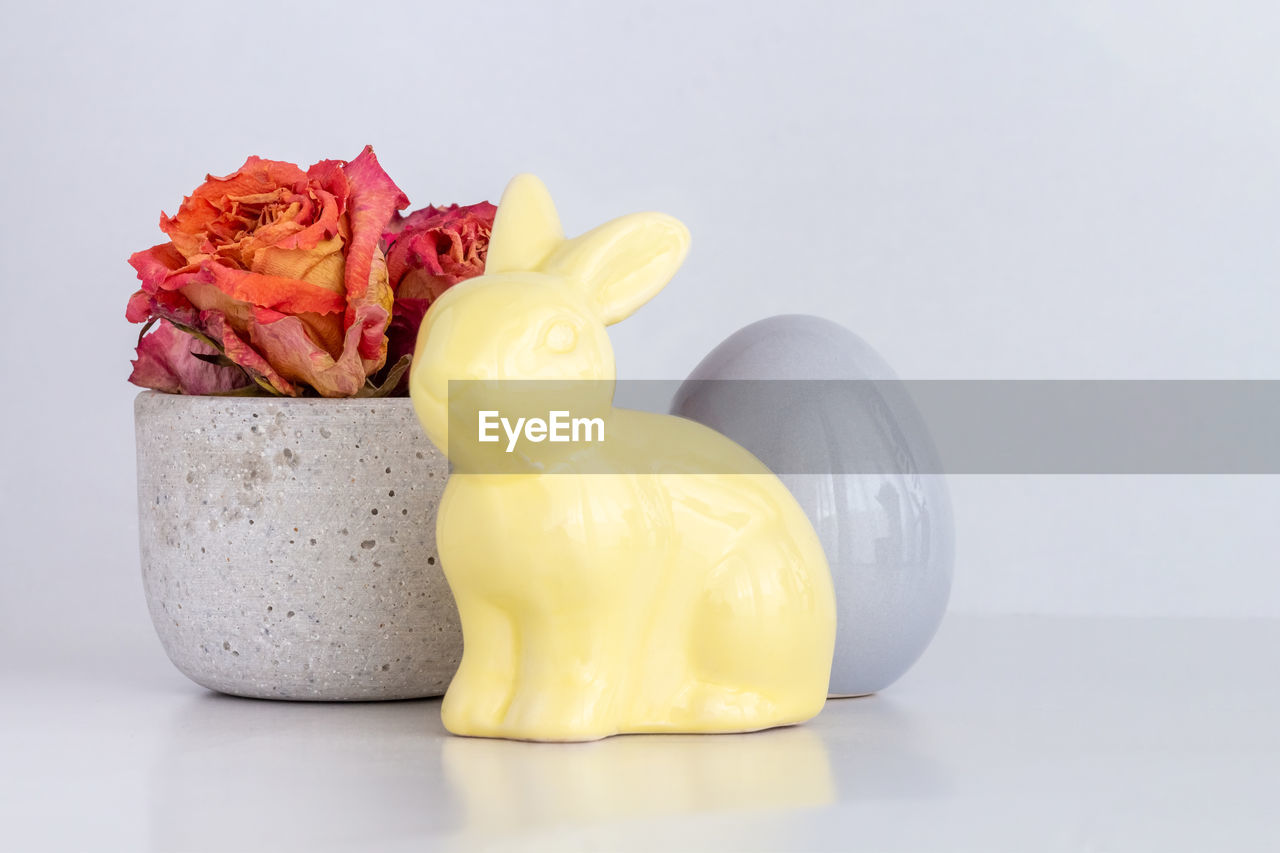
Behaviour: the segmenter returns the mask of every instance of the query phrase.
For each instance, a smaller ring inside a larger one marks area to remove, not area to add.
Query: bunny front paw
[[[446,729],[456,735],[484,737],[503,737],[502,729],[513,692],[509,681],[495,678],[492,673],[466,673],[461,666],[448,689],[441,706],[441,719]]]
[[[608,701],[606,684],[598,681],[585,684],[566,684],[560,679],[552,685],[533,681],[522,682],[511,703],[502,725],[504,737],[526,740],[569,742],[597,740],[618,733],[618,728],[607,712]]]
[[[509,617],[500,609],[474,597],[464,595],[459,597],[464,630],[464,650],[461,662],[442,702],[441,717],[446,729],[455,734],[474,736],[502,736],[499,732],[514,696],[516,664],[514,627]]]

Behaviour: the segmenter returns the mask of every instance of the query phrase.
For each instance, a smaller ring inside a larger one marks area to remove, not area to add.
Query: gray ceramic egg
[[[931,439],[915,405],[896,382],[750,383],[714,380],[896,380],[892,370],[866,342],[842,326],[818,317],[789,315],[762,320],[739,330],[712,351],[681,386],[672,403],[672,413],[704,423],[739,442],[780,476],[812,520],[828,557],[837,596],[837,640],[829,691],[832,696],[864,695],[884,689],[904,674],[925,650],[943,617],[950,591],[953,557],[953,527],[948,489]]]

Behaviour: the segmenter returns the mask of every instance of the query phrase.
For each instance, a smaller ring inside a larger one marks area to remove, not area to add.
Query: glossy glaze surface
[[[859,336],[837,324],[819,317],[790,315],[767,318],[741,329],[715,348],[696,368],[673,400],[672,412],[699,421],[733,438],[776,472],[800,502],[818,532],[828,558],[837,595],[838,631],[830,685],[831,695],[863,695],[883,689],[901,677],[927,647],[944,615],[950,591],[954,548],[951,504],[945,477],[931,472],[940,470],[926,425],[889,365]],[[794,385],[794,395],[781,386],[787,380],[877,380],[820,383],[821,394]],[[737,380],[779,380],[775,383],[742,382]]]
[[[614,360],[605,326],[627,316],[665,286],[689,247],[687,230],[671,217],[650,213],[621,217],[570,241],[564,239],[553,204],[541,182],[526,175],[512,181],[499,206],[485,276],[457,285],[436,302],[423,322],[410,383],[415,407],[428,436],[449,455],[456,468],[441,503],[437,535],[443,567],[459,607],[464,637],[464,658],[442,704],[443,723],[454,734],[538,740],[590,740],[622,732],[733,732],[801,722],[818,713],[825,699],[835,631],[834,595],[821,544],[799,505],[778,479],[742,448],[708,428],[674,417],[611,408]],[[501,445],[481,444],[458,413],[521,406],[503,380],[582,380],[568,405],[604,418],[608,441],[598,447],[530,445],[519,455],[525,473],[487,474],[503,452]],[[488,380],[463,405],[449,406],[449,380]]]

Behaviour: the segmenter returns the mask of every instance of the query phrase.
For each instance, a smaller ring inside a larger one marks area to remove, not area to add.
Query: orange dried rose
[[[354,396],[385,363],[393,296],[380,243],[383,228],[409,201],[378,163],[369,146],[354,161],[323,160],[304,172],[294,164],[251,157],[237,172],[222,178],[210,176],[171,217],[162,214],[160,227],[171,239],[129,258],[143,285],[128,302],[127,318],[134,323],[161,318],[212,341],[219,352],[270,392],[297,396],[309,387],[324,397]],[[190,359],[130,379],[147,386],[146,375],[181,374]],[[148,348],[148,363],[172,346]]]

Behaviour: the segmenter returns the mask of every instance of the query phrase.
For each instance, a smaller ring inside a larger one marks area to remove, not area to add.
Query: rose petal
[[[255,374],[283,395],[299,396],[302,391],[286,379],[258,352],[233,329],[227,324],[225,318],[219,312],[207,311],[200,313],[200,324],[213,339],[221,341],[226,357]]]
[[[427,268],[411,270],[401,278],[396,291],[398,303],[401,299],[425,299],[430,302],[436,300],[448,289],[463,279],[455,276],[431,274]]]
[[[344,344],[345,331],[343,327],[344,319],[342,315],[330,314],[323,315],[304,312],[295,315],[305,326],[311,339],[336,359],[341,356]]]
[[[262,274],[234,269],[216,264],[208,264],[198,282],[211,284],[233,299],[258,307],[269,308],[288,313],[310,312],[323,314],[343,312],[346,302],[342,295],[325,288],[296,279]]]
[[[149,293],[144,290],[138,290],[130,299],[125,313],[129,322],[140,323],[156,318],[170,319],[183,325],[192,326],[196,325],[198,310],[183,294],[165,290]]]
[[[248,385],[252,381],[243,371],[235,367],[214,365],[196,358],[193,353],[216,355],[217,349],[162,320],[153,330],[140,340],[129,381],[136,385],[166,392],[196,395],[224,392]]]
[[[408,206],[408,199],[380,166],[371,146],[366,146],[362,153],[343,168],[351,190],[348,202],[348,211],[352,232],[346,259],[345,283],[348,301],[347,320],[348,326],[354,322],[354,316],[374,277],[371,273],[375,255],[382,232],[396,211]]]
[[[360,300],[348,301],[348,314],[354,308],[356,316],[353,325],[362,325],[358,346],[367,374],[374,374],[385,364],[387,347],[386,328],[392,315],[394,296],[389,283],[386,262],[382,251],[379,247],[375,252],[371,267],[369,284],[364,295]]]
[[[387,313],[375,305],[363,305],[357,312],[357,321],[347,328],[340,357],[336,359],[313,339],[299,317],[263,311],[258,312],[250,330],[250,340],[286,378],[294,382],[308,384],[324,397],[352,397],[364,386],[368,373],[360,356],[360,339],[368,328],[386,329]]]
[[[172,273],[185,267],[187,262],[170,241],[132,254],[128,262],[136,270],[138,279],[143,283],[144,288],[153,291]]]
[[[406,231],[399,236],[389,245],[388,258],[389,274],[399,293],[400,284],[407,274],[420,269],[430,275],[436,276],[444,274],[436,247],[436,234],[423,231]]]
[[[142,323],[151,318],[151,309],[152,295],[142,290],[138,290],[130,297],[126,309],[126,319],[131,323]]]
[[[211,283],[197,281],[184,286],[180,292],[199,312],[213,312],[222,317],[233,328],[242,333],[248,330],[254,309],[253,305],[233,298]]]
[[[129,264],[134,267],[145,291],[155,292],[161,289],[175,290],[194,277],[199,271],[198,265],[189,265],[186,260],[174,247],[171,242],[154,246],[149,249],[135,253],[129,257]]]
[[[307,178],[332,195],[344,206],[340,212],[346,212],[345,203],[351,192],[350,185],[344,168],[348,164],[341,160],[322,160],[312,165],[307,172]]]
[[[345,266],[342,251],[344,240],[336,236],[331,239],[317,244],[311,248],[281,248],[277,246],[266,247],[256,253],[250,268],[252,272],[265,275],[300,280],[322,287],[339,295],[345,292],[343,274]]]

